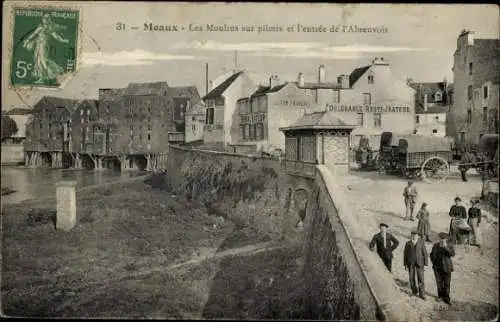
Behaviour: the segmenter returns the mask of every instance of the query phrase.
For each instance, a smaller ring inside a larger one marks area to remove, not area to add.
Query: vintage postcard
[[[21,1],[6,0],[2,11],[2,28],[1,246],[0,303],[3,317],[56,318],[241,319],[400,321],[489,321],[498,319],[498,192],[500,65],[500,14],[496,5],[181,2]]]

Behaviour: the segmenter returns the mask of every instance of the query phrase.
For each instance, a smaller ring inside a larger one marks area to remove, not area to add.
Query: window
[[[439,116],[435,116],[435,120],[438,121],[439,121]]]
[[[332,103],[340,103],[340,90],[333,90],[333,98]]]
[[[263,124],[261,123],[257,123],[256,125],[255,123],[256,140],[263,140],[264,138],[263,128]]]
[[[255,130],[254,132],[255,127],[252,125],[248,125],[249,129],[249,139],[251,140],[255,140]]]
[[[364,105],[371,105],[371,94],[369,93],[364,93],[363,96],[363,101]]]
[[[248,123],[246,126],[245,124],[245,129],[244,136],[245,140],[250,140],[250,126]]]
[[[437,129],[433,129],[432,132],[434,134],[438,133],[438,130]]]
[[[87,113],[86,111],[87,115],[90,115],[90,109],[87,109]]]
[[[469,64],[469,75],[472,75],[473,73],[473,64],[471,61]]]
[[[442,101],[442,93],[440,92],[436,92],[435,95],[434,99],[437,103],[438,102]]]
[[[483,107],[483,126],[487,126],[488,122],[488,107]]]
[[[357,113],[357,125],[359,126],[363,126],[364,122],[364,118],[363,113]]]
[[[416,115],[416,124],[419,124],[420,122],[420,116],[418,115]]]
[[[83,116],[84,112],[82,108],[80,111],[80,115]]]
[[[488,86],[483,86],[483,98],[486,99],[488,98],[488,93],[489,95],[488,90]]]
[[[214,109],[212,106],[211,108],[207,108],[206,113],[206,124],[214,124]]]
[[[381,113],[375,113],[374,116],[374,127],[381,127]]]
[[[374,82],[374,76],[373,75],[369,75],[368,78],[368,84],[373,84]]]
[[[244,140],[246,139],[245,132],[245,126],[240,126],[241,135],[241,139]]]
[[[469,126],[472,122],[472,114],[471,110],[468,110],[467,113],[467,123]]]
[[[472,100],[473,94],[473,92],[472,85],[469,85],[468,88],[468,100]]]
[[[460,133],[460,141],[464,142],[465,140],[465,132],[463,131],[461,132]]]

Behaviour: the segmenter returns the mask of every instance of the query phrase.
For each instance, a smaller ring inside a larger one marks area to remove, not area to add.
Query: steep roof
[[[102,100],[114,100],[119,98],[125,93],[126,89],[127,88],[114,88],[112,89],[99,89],[99,99]]]
[[[357,68],[353,70],[349,76],[349,86],[352,87],[357,81],[371,66],[372,65],[368,65],[368,66]]]
[[[31,109],[19,108],[15,108],[10,110],[3,113],[1,114],[6,115],[25,115],[33,113]]]
[[[341,85],[336,83],[331,83],[323,82],[325,83],[309,82],[305,82],[303,86],[299,86],[297,82],[295,82],[299,88],[304,89],[337,89],[341,88]]]
[[[352,129],[356,127],[356,125],[351,125],[347,123],[337,116],[336,117],[333,113],[329,113],[325,111],[320,111],[322,112],[317,112],[305,114],[290,126],[279,129],[282,130],[288,130],[311,129],[330,129],[334,128],[341,129]]]
[[[49,104],[53,107],[55,108],[62,107],[66,108],[70,113],[72,113],[77,109],[79,105],[81,100],[68,99],[64,98],[49,96],[45,96],[36,103],[34,107],[35,109],[45,102]]]
[[[271,93],[277,92],[279,91],[287,85],[289,83],[285,83],[283,84],[277,85],[272,87],[268,86],[260,86],[251,96],[253,97],[260,96]]]
[[[168,95],[174,97],[184,95],[191,96],[189,97],[195,96],[199,97],[199,94],[196,86],[182,86],[178,87],[169,87],[168,91]]]
[[[203,100],[209,99],[213,99],[221,96],[243,72],[244,71],[240,71],[233,74],[203,97]]]
[[[151,83],[130,83],[124,91],[123,95],[132,96],[156,95],[161,95],[168,87],[167,82],[153,82]]]

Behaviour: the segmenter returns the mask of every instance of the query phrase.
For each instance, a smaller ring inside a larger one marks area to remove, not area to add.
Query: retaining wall
[[[232,153],[198,150],[175,146],[170,146],[166,178],[168,187],[178,193],[183,193],[198,199],[211,194],[223,199],[222,211],[252,218],[252,223],[262,229],[267,229],[269,233],[284,234],[290,231],[289,225],[293,224],[296,214],[290,205],[293,204],[291,192],[300,190],[308,193],[308,203],[302,238],[304,249],[304,259],[303,276],[307,291],[304,295],[304,306],[305,316],[314,319],[379,320],[410,320],[405,309],[408,304],[404,300],[392,277],[375,253],[370,252],[355,218],[344,201],[346,197],[329,169],[323,165],[317,165],[315,179],[288,175],[281,171],[280,161],[272,158],[254,157]],[[221,172],[240,183],[229,190],[214,186],[213,182],[221,182]],[[241,194],[246,186],[248,195]],[[203,180],[204,176],[212,176],[210,180]],[[259,193],[253,193],[255,189],[260,189]],[[265,175],[272,171],[275,175]]]

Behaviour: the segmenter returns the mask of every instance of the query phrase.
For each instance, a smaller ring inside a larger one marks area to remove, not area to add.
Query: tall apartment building
[[[498,133],[499,125],[500,55],[500,39],[477,39],[474,32],[463,30],[457,38],[457,47],[454,53],[454,61],[453,68],[454,80],[453,107],[448,116],[447,127],[447,134],[462,142],[474,145],[478,143],[481,136],[487,133]]]

